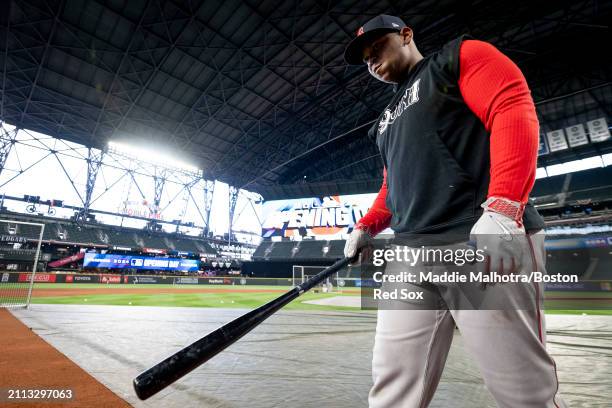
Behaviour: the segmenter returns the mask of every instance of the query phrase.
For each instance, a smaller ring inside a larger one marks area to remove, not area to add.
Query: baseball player
[[[486,270],[509,274],[529,270],[544,271],[544,221],[527,200],[534,183],[539,136],[539,127],[534,104],[524,77],[516,65],[492,45],[463,36],[447,43],[435,54],[423,58],[415,44],[412,31],[399,17],[380,15],[365,23],[345,50],[345,60],[350,64],[365,64],[372,77],[395,86],[395,94],[369,133],[378,145],[384,165],[382,186],[370,210],[357,222],[346,243],[344,254],[351,259],[377,234],[389,226],[397,237],[419,234],[446,234],[474,241],[477,248],[487,250]],[[458,310],[451,307],[428,310],[379,310],[373,358],[373,385],[368,398],[371,407],[426,407],[432,399],[442,373],[456,324],[460,331],[468,352],[476,361],[488,388],[499,407],[520,408],[566,407],[559,395],[555,363],[546,350],[544,322],[540,304],[542,289],[536,282],[520,293],[533,301],[534,308],[498,310]],[[438,297],[439,304],[447,304],[448,291],[429,285],[428,297]],[[512,301],[514,295],[503,285],[487,286],[484,291],[498,290],[500,296]],[[527,245],[520,245],[521,238]]]

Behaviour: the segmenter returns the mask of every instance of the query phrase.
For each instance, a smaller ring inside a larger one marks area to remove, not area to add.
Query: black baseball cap
[[[363,63],[362,52],[364,45],[369,41],[390,32],[398,32],[407,25],[398,17],[383,14],[373,18],[360,27],[357,32],[357,37],[352,40],[345,49],[344,58],[347,63],[351,65],[359,65]]]

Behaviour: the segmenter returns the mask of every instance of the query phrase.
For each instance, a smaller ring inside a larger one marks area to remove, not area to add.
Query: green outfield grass
[[[149,306],[200,307],[237,308],[253,309],[277,297],[283,292],[289,290],[289,286],[223,285],[159,285],[97,284],[49,284],[41,283],[35,285],[32,303],[57,304],[83,304]],[[546,300],[545,307],[547,314],[583,314],[612,315],[612,292],[546,292],[546,298],[555,300]],[[342,293],[306,293],[285,307],[289,309],[298,310],[358,310],[357,308],[306,304],[305,301],[341,296],[360,296],[359,288],[344,288]],[[40,297],[36,295],[36,290],[51,290],[84,290],[99,289],[100,293],[81,295]],[[230,290],[250,290],[247,292],[203,293],[179,293],[183,290],[203,289]],[[174,289],[172,293],[149,294],[145,293],[119,293],[123,290],[152,290]],[[281,292],[257,292],[257,290],[273,290]],[[113,293],[104,293],[105,289],[113,290]]]
[[[547,314],[583,314],[612,315],[612,292],[576,292],[550,291],[545,293],[545,310]]]
[[[584,309],[586,310],[579,310],[571,309],[569,310],[556,309],[552,310],[545,310],[545,314],[549,314],[552,315],[556,314],[579,315],[612,315],[612,310],[608,309],[594,310]]]
[[[47,304],[85,304],[108,305],[157,306],[192,307],[243,308],[252,309],[262,305],[276,298],[292,288],[289,286],[259,285],[169,285],[151,284],[147,285],[119,284],[58,284],[36,283],[34,289],[32,303]],[[359,296],[359,288],[346,288],[343,292],[327,293],[317,293],[309,292],[303,295],[285,307],[286,309],[301,310],[357,310],[351,307],[316,305],[304,303],[304,301],[315,300],[339,296]],[[41,297],[36,296],[36,291],[50,289],[68,290],[91,289],[99,289],[101,293],[72,296],[63,296]],[[152,290],[172,289],[178,292],[156,294],[118,293],[122,290]],[[208,289],[223,290],[244,290],[245,292],[206,293],[177,293],[181,290],[195,290],[204,290]],[[112,294],[102,293],[106,289],[116,292]],[[274,290],[275,292],[258,292],[256,291]]]
[[[278,297],[281,293],[263,293],[252,292],[248,293],[190,293],[136,294],[103,294],[54,297],[34,297],[31,303],[52,304],[85,304],[108,305],[155,306],[238,308],[253,309]],[[348,307],[315,305],[303,303],[303,301],[320,299],[344,295],[339,293],[325,294],[306,293],[285,307],[286,309],[313,310],[356,310],[356,308]]]

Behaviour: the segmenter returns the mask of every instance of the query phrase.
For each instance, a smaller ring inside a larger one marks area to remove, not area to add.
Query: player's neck
[[[412,72],[414,68],[418,63],[424,59],[424,58],[416,48],[412,54],[411,52],[411,58],[407,62],[405,67],[403,71],[404,72],[403,76],[400,81],[399,81],[394,85],[396,89],[404,83],[410,77]]]
[[[407,73],[409,73],[418,63],[419,62],[424,59],[424,58],[420,52],[415,48],[411,55],[406,72]]]

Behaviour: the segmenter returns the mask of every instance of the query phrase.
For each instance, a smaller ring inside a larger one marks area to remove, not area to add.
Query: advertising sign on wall
[[[99,276],[97,275],[66,275],[65,278],[65,282],[68,283],[98,283],[99,281]]]
[[[174,281],[175,284],[198,284],[198,278],[196,277],[176,277]]]
[[[54,274],[42,273],[38,273],[34,275],[34,282],[43,282],[54,283],[56,280],[56,275]],[[31,278],[31,274],[29,273],[21,273],[18,278],[18,282],[30,282]]]
[[[100,282],[103,283],[113,284],[117,284],[121,283],[121,277],[120,275],[102,274],[100,276]]]
[[[142,200],[127,200],[121,203],[118,209],[119,213],[130,216],[136,216],[146,218],[162,220],[163,218],[161,213],[162,211],[160,207],[155,205],[154,203],[144,199]]]
[[[14,235],[7,235],[4,234],[0,235],[0,242],[17,243],[27,243],[27,239],[25,237]]]
[[[200,279],[202,284],[210,284],[231,285],[234,281],[233,279],[229,278],[202,278],[204,279]]]

